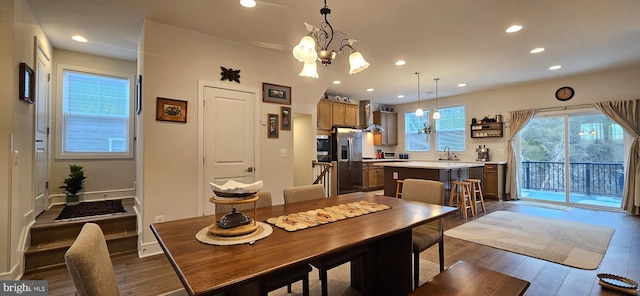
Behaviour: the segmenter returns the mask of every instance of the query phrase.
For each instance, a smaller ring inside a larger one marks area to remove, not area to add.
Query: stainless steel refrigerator
[[[332,150],[331,152],[332,160],[337,162],[337,182],[338,194],[361,191],[363,187],[362,180],[362,130],[358,129],[334,127],[332,131]]]

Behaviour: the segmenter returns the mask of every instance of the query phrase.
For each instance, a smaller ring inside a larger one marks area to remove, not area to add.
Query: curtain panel
[[[519,141],[516,141],[519,133],[535,115],[536,111],[535,109],[523,109],[525,110],[511,111],[509,112],[510,116],[510,131],[507,146],[507,167],[506,193],[505,195],[507,200],[515,200],[519,199],[521,187],[520,173],[520,163],[516,154],[519,150],[517,146],[519,145]]]
[[[622,127],[625,131],[633,137],[631,145],[627,155],[624,169],[625,179],[622,200],[622,209],[634,215],[640,215],[640,147],[639,143],[640,131],[640,125],[638,121],[638,100],[629,100],[627,101],[610,101],[596,102],[595,107]]]

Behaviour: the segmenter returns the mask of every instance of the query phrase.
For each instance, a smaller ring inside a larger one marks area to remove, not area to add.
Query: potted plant
[[[418,134],[424,133],[428,135],[429,134],[431,133],[431,129],[430,125],[429,125],[426,123],[424,123],[422,128],[418,129]]]
[[[59,188],[64,190],[66,197],[66,205],[75,205],[79,203],[79,196],[76,194],[83,189],[83,182],[86,178],[84,175],[83,167],[79,165],[70,164],[69,166],[70,172],[68,176],[70,176],[63,181],[64,185],[60,186]]]

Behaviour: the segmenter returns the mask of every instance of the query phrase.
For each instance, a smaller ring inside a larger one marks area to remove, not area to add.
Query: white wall
[[[79,160],[71,159],[55,159],[55,153],[51,153],[50,192],[55,198],[55,202],[64,202],[64,195],[59,187],[67,176],[69,172],[69,164],[77,164],[83,166],[87,178],[84,182],[84,188],[82,193],[81,200],[109,197],[122,197],[122,194],[128,195],[129,191],[133,192],[136,178],[135,163],[134,158],[124,159],[100,159],[96,160],[86,159]],[[124,74],[131,79],[131,89],[132,97],[135,86],[136,62],[91,55],[59,49],[54,49],[53,56],[54,61],[52,85],[53,91],[52,110],[57,110],[56,106],[60,106],[62,98],[60,90],[62,77],[58,77],[57,72],[62,66],[72,66],[112,73]],[[56,116],[52,116],[51,138],[52,144],[57,137],[57,126],[62,123],[56,122]],[[91,194],[94,192],[100,192],[100,194]],[[55,145],[51,146],[55,149]]]
[[[143,52],[139,52],[139,59],[143,64],[143,108],[138,136],[143,138],[138,152],[144,157],[138,177],[141,183],[138,193],[141,204],[141,255],[158,251],[154,238],[148,227],[157,215],[163,215],[169,220],[195,216],[198,212],[198,161],[197,157],[198,135],[198,81],[220,81],[220,66],[240,70],[240,85],[244,88],[256,89],[259,101],[261,97],[262,82],[292,86],[292,113],[312,113],[315,120],[315,105],[332,79],[332,75],[324,75],[319,79],[307,79],[297,76],[301,66],[285,51],[280,52],[252,47],[224,40],[181,28],[147,20],[144,27]],[[267,139],[266,127],[261,125],[259,130],[256,172],[257,178],[263,180],[266,189],[272,192],[274,203],[282,203],[282,189],[294,185],[293,131],[281,131],[279,139]],[[189,101],[187,123],[172,123],[156,121],[154,112],[156,96]],[[279,114],[281,104],[259,103],[257,121],[265,120],[268,113]],[[280,149],[287,149],[288,157],[280,157]],[[223,82],[233,89],[237,82]]]
[[[295,113],[293,119],[293,129],[294,151],[292,151],[294,155],[294,181],[293,186],[297,186],[310,185],[313,180],[312,168],[311,163],[316,157],[316,140],[314,135],[316,132],[316,124],[312,120],[311,114],[305,114]]]
[[[0,121],[0,188],[4,188],[0,193],[0,234],[2,239],[0,243],[0,279],[16,279],[23,273],[23,253],[28,243],[28,227],[34,220],[33,212],[34,200],[33,168],[34,152],[34,105],[18,100],[18,83],[19,63],[24,62],[35,68],[34,50],[35,46],[34,37],[38,38],[43,45],[47,54],[51,55],[51,46],[37,22],[26,0],[0,1],[0,19],[2,23],[0,27],[0,78],[1,99],[6,111]]]
[[[640,85],[637,81],[637,77],[640,77],[640,64],[631,66],[569,77],[525,83],[503,88],[438,99],[438,108],[465,105],[467,124],[471,124],[471,118],[481,118],[487,115],[491,117],[502,113],[505,122],[509,119],[509,111],[533,108],[557,107],[589,104],[600,101],[640,99]],[[462,153],[455,153],[464,161],[474,161],[477,155],[474,149],[481,145],[486,145],[490,150],[491,161],[506,161],[506,143],[509,132],[509,124],[507,121],[503,138],[470,139],[467,129],[466,144],[466,151]],[[416,107],[415,103],[402,104],[394,107],[398,113],[399,143],[396,149],[399,153],[405,152],[404,123],[404,112],[414,112]],[[563,102],[556,100],[554,96],[556,90],[563,86],[571,86],[576,92],[574,98],[569,101]],[[431,152],[425,153],[410,153],[410,159],[420,159],[437,160],[437,152],[435,152],[434,135],[430,136],[432,141]],[[432,99],[422,103],[423,108],[432,110],[435,104]],[[440,80],[440,84],[447,83],[446,76]]]

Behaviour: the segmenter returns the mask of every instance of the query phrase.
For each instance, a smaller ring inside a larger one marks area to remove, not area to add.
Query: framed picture
[[[163,121],[169,121],[186,123],[187,119],[187,101],[176,100],[163,98],[158,97],[156,104],[156,120]]]
[[[277,114],[268,114],[268,138],[278,138],[279,136],[279,115]]]
[[[143,76],[139,75],[136,83],[135,102],[135,110],[136,114],[140,114],[142,107],[142,77]]]
[[[280,104],[291,105],[291,87],[276,85],[267,83],[263,83],[263,102],[276,103]]]
[[[282,106],[281,109],[281,119],[282,117],[281,125],[281,129],[284,130],[291,130],[291,107],[286,107]]]
[[[25,63],[20,63],[19,70],[19,99],[27,102],[33,104],[35,103],[35,71]]]

